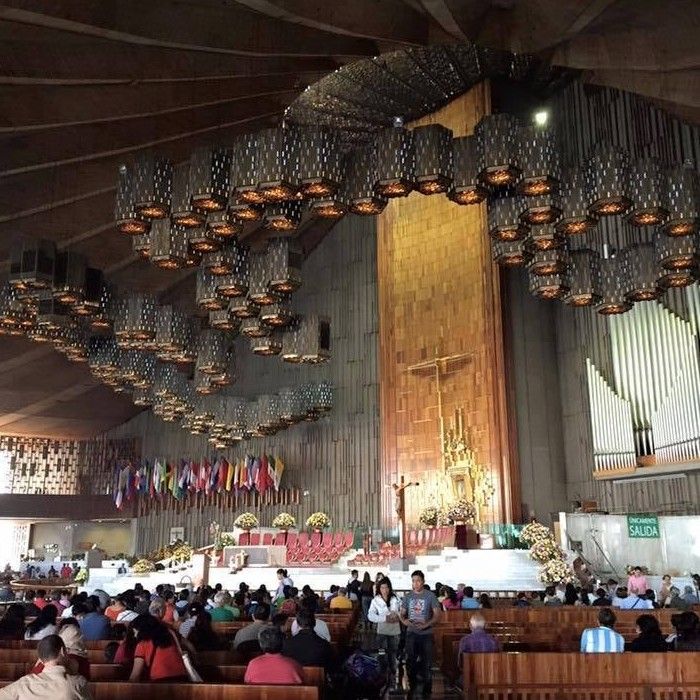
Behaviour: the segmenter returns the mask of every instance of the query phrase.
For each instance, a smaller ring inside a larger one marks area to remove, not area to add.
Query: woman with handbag
[[[134,661],[129,681],[134,682],[148,680],[156,682],[196,681],[197,675],[192,666],[187,654],[183,652],[176,632],[151,615],[140,615],[131,623],[131,631],[136,637],[137,642],[134,652]]]

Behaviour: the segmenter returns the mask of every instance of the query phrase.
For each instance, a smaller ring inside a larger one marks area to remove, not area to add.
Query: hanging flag
[[[241,466],[239,472],[239,490],[248,490],[248,456],[241,458]]]
[[[154,461],[153,473],[152,475],[153,491],[154,495],[160,493],[161,479],[161,465],[157,457]]]
[[[268,465],[267,456],[263,454],[259,460],[259,467],[255,476],[256,481],[255,486],[260,494],[264,494],[267,490],[269,486],[268,477]]]
[[[218,491],[227,490],[226,487],[228,480],[229,464],[226,459],[222,457],[219,472]]]
[[[251,464],[249,468],[248,475],[248,487],[250,491],[256,488],[257,477],[260,467],[260,459],[257,457],[251,457]]]
[[[275,457],[275,468],[274,472],[275,490],[279,492],[280,488],[282,475],[284,471],[285,467],[284,463],[280,457]]]
[[[188,489],[191,491],[198,492],[199,468],[199,464],[191,461],[190,469],[190,473],[188,481]]]
[[[233,473],[234,471],[232,482],[233,488],[236,493],[240,490],[240,485],[241,459],[239,458],[236,462],[234,466]]]
[[[217,458],[212,466],[209,478],[210,484],[210,490],[215,493],[218,491],[219,473],[221,462],[220,458]]]

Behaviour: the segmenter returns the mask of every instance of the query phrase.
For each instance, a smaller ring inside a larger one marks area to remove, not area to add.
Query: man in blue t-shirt
[[[406,636],[405,649],[409,684],[411,695],[416,692],[418,674],[423,678],[423,690],[422,694],[424,698],[430,697],[432,689],[433,635],[432,627],[439,620],[441,609],[440,604],[433,592],[424,587],[424,575],[422,571],[416,570],[411,574],[412,590],[405,595],[401,603],[400,616],[400,621],[406,628]]]

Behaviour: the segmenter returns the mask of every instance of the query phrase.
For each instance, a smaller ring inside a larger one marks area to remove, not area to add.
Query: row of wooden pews
[[[700,652],[684,652],[660,654],[582,654],[578,651],[582,629],[597,626],[598,608],[561,606],[552,608],[506,608],[474,611],[463,610],[446,612],[435,627],[436,657],[444,675],[454,682],[461,674],[466,700],[700,700]],[[462,671],[458,667],[458,642],[469,630],[469,619],[476,611],[487,619],[487,631],[501,641],[504,652],[496,654],[464,654]],[[629,642],[636,636],[635,621],[640,614],[647,613],[656,617],[664,634],[672,633],[671,617],[678,611],[664,610],[615,610],[617,620],[615,628]]]

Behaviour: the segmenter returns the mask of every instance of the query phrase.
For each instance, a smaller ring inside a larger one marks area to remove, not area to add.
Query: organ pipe
[[[588,357],[586,361],[588,391],[592,430],[594,459],[595,469],[601,471],[635,467],[636,459],[631,402],[617,395],[598,371]]]

